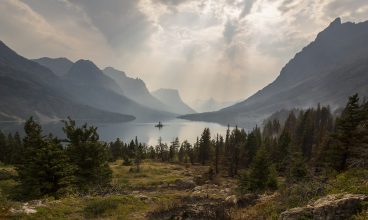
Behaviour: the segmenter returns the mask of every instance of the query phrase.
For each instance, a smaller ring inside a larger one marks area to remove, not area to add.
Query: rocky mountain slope
[[[273,82],[244,101],[229,107],[213,112],[182,116],[182,118],[191,120],[210,121],[225,124],[236,124],[245,127],[252,127],[274,112],[281,109],[304,108],[317,105],[319,103],[325,105],[329,105],[333,108],[337,108],[345,104],[344,101],[349,96],[357,92],[362,96],[368,96],[368,21],[360,23],[341,23],[340,17],[331,23],[326,29],[319,33],[315,40],[307,46],[285,65],[280,74]]]
[[[111,67],[106,67],[103,71],[106,75],[115,80],[115,81],[120,87],[124,92],[126,96],[140,104],[157,110],[161,110],[168,111],[167,106],[153,96],[151,94],[148,90],[144,81],[137,78],[135,79],[127,76],[125,72],[115,69]]]
[[[45,121],[64,119],[69,115],[75,119],[106,121],[125,121],[134,120],[134,117],[132,116],[100,110],[74,101],[63,91],[62,80],[47,68],[33,61],[27,59],[19,55],[13,51],[2,42],[0,40],[0,120],[4,121],[21,121],[33,116]]]
[[[52,71],[52,72],[61,77],[67,74],[73,64],[73,62],[66,58],[54,58],[42,57],[44,58],[34,59],[32,60],[46,67]]]
[[[195,113],[195,111],[190,107],[186,104],[184,102],[181,98],[179,94],[178,90],[170,89],[160,89],[153,92],[152,93],[153,95],[167,106],[168,106],[169,111],[174,112],[178,114],[188,114]]]

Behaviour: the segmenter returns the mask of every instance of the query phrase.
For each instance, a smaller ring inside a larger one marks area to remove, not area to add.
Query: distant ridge
[[[70,69],[74,63],[68,59],[66,58],[54,58],[42,57],[44,58],[34,59],[32,60],[46,67],[56,74],[57,76],[62,77],[67,74]]]
[[[31,116],[43,121],[57,121],[70,116],[75,119],[79,120],[83,120],[107,122],[124,122],[134,120],[133,116],[101,110],[76,102],[70,98],[68,94],[63,91],[63,80],[57,76],[49,69],[33,61],[27,59],[19,55],[8,47],[1,41],[0,44],[0,120],[5,121],[23,121],[27,119]]]
[[[166,89],[162,88],[152,92],[153,95],[167,106],[168,106],[169,110],[176,113],[181,114],[186,114],[195,113],[195,111],[185,103],[184,102],[181,98],[179,94],[179,91],[174,89]]]
[[[319,103],[325,105],[329,105],[333,108],[340,107],[345,104],[347,97],[355,93],[360,93],[361,96],[368,96],[368,21],[359,23],[341,23],[341,19],[337,18],[324,30],[318,34],[315,40],[294,56],[282,69],[276,80],[244,101],[218,111],[206,113],[181,116],[183,119],[216,122],[223,124],[236,124],[244,127],[251,128],[256,124],[260,124],[264,118],[281,109],[303,108],[315,106]]]

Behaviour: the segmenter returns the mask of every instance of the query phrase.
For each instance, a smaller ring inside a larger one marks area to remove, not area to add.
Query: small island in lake
[[[164,126],[159,120],[159,123],[154,126],[158,128],[160,129]]]

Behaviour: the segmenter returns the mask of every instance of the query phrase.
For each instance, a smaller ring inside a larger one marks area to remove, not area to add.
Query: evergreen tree
[[[285,171],[288,165],[289,165],[291,150],[291,139],[289,133],[285,131],[283,131],[276,146],[276,149],[273,153],[272,157],[274,162],[275,162],[277,171],[281,173],[285,173]]]
[[[111,161],[116,161],[118,159],[123,158],[123,153],[124,143],[118,138],[117,137],[116,141],[112,142],[109,147],[110,153]]]
[[[205,128],[201,136],[199,147],[199,158],[202,165],[205,165],[206,163],[210,158],[210,151],[211,139],[210,132],[209,128]]]
[[[88,190],[90,188],[97,186],[103,186],[111,182],[112,172],[108,164],[108,152],[106,144],[99,141],[99,136],[97,132],[97,127],[90,127],[85,124],[80,127],[77,127],[75,122],[69,118],[68,121],[64,121],[64,126],[63,130],[66,135],[68,144],[67,151],[69,157],[72,163],[76,168],[75,174],[77,179],[77,183],[80,189]]]
[[[140,142],[139,144],[136,136],[135,143],[134,160],[134,162],[136,166],[136,172],[140,172],[140,166],[143,156],[144,153],[143,152],[144,147]]]
[[[7,139],[4,133],[0,130],[0,162],[5,163],[6,163],[6,159],[8,155],[8,151],[7,147],[8,147]]]
[[[195,160],[195,156],[194,151],[190,143],[186,140],[182,143],[181,148],[182,150],[183,148],[184,154],[184,158],[183,156],[184,163],[186,163],[191,162],[189,163],[194,164]]]
[[[174,161],[178,150],[180,145],[179,139],[177,138],[175,138],[173,142],[171,144],[169,150],[169,159],[172,163]]]
[[[244,175],[241,180],[242,191],[260,192],[268,189],[272,189],[272,190],[277,188],[277,184],[276,173],[275,169],[270,162],[269,157],[265,148],[266,147],[261,147],[258,151],[250,167],[249,174]]]
[[[295,152],[292,156],[290,160],[291,160],[290,164],[288,167],[289,171],[286,177],[287,177],[288,182],[294,183],[295,182],[299,182],[305,179],[308,173],[308,171],[305,163],[303,160],[302,154],[297,152]]]
[[[50,135],[46,137],[42,137],[42,130],[40,125],[35,122],[31,117],[25,124],[25,131],[26,135],[24,139],[24,146],[25,148],[21,156],[23,160],[17,164],[17,168],[22,196],[27,199],[38,198],[45,195],[57,197],[66,193],[71,190],[75,179],[73,175],[75,169],[71,164],[61,145],[59,140]]]
[[[349,164],[349,160],[352,152],[357,146],[357,139],[356,130],[360,122],[363,120],[364,116],[359,104],[359,98],[357,93],[349,98],[348,102],[345,108],[342,113],[340,118],[337,119],[337,130],[335,136],[342,145],[342,158],[340,168],[339,170],[343,170],[347,168]]]
[[[216,137],[215,148],[215,162],[214,160],[215,165],[214,163],[215,169],[215,173],[218,174],[219,172],[219,167],[218,169],[219,164],[220,154],[221,142],[220,144],[218,133]]]

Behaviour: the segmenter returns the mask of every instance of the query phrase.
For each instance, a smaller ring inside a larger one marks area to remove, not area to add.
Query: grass
[[[163,184],[169,184],[173,183],[178,179],[184,178],[183,173],[185,168],[179,165],[156,162],[147,161],[141,165],[139,173],[129,171],[132,166],[123,166],[121,161],[117,161],[111,165],[113,172],[113,183],[127,189],[143,189],[148,187],[157,186]]]
[[[44,206],[36,207],[37,213],[27,215],[25,214],[11,214],[9,211],[10,207],[17,208],[21,207],[22,203],[12,201],[8,199],[17,184],[15,179],[16,173],[13,167],[1,165],[0,168],[0,219],[52,219],[61,219],[59,220],[69,219],[143,219],[146,213],[154,209],[163,204],[169,204],[178,197],[184,193],[176,190],[167,190],[163,193],[158,191],[148,191],[143,193],[151,198],[151,202],[142,201],[136,194],[132,195],[116,195],[75,197],[71,196],[56,200],[51,198],[46,201]],[[110,164],[113,171],[113,184],[120,186],[128,192],[135,190],[147,188],[163,184],[168,184],[173,183],[178,179],[185,177],[183,174],[185,168],[179,165],[160,163],[159,162],[145,161],[141,166],[141,173],[129,172],[130,168],[135,166],[122,166],[122,161],[118,161]]]
[[[36,208],[37,213],[28,215],[24,214],[12,215],[9,212],[10,207],[16,208],[22,206],[22,203],[10,200],[12,193],[17,185],[16,178],[16,172],[13,167],[0,165],[0,219],[94,219],[144,219],[147,213],[167,208],[184,196],[188,196],[192,191],[180,190],[171,187],[155,188],[157,186],[162,184],[166,186],[173,183],[178,179],[185,179],[189,176],[193,177],[205,172],[208,168],[199,166],[193,167],[186,167],[179,165],[156,162],[147,160],[142,163],[140,173],[130,171],[135,166],[123,166],[121,160],[110,164],[113,171],[113,186],[123,190],[111,195],[101,196],[91,196],[74,197],[70,196],[57,200],[50,199],[44,203],[45,205]],[[327,180],[310,180],[291,185],[286,185],[285,181],[279,180],[280,186],[278,190],[272,194],[268,195],[267,198],[253,205],[242,208],[232,208],[231,213],[232,219],[277,219],[280,213],[290,208],[302,206],[327,194],[342,193],[359,193],[368,194],[368,170],[362,170],[352,169],[347,172],[332,176]],[[364,212],[354,217],[355,220],[367,219],[368,213]],[[148,197],[149,201],[139,198],[141,194]],[[225,179],[230,182],[235,180]]]
[[[364,194],[368,195],[368,170],[364,169],[352,169],[340,174],[336,176],[336,178],[329,181],[329,185],[327,189],[329,194],[343,193]]]

